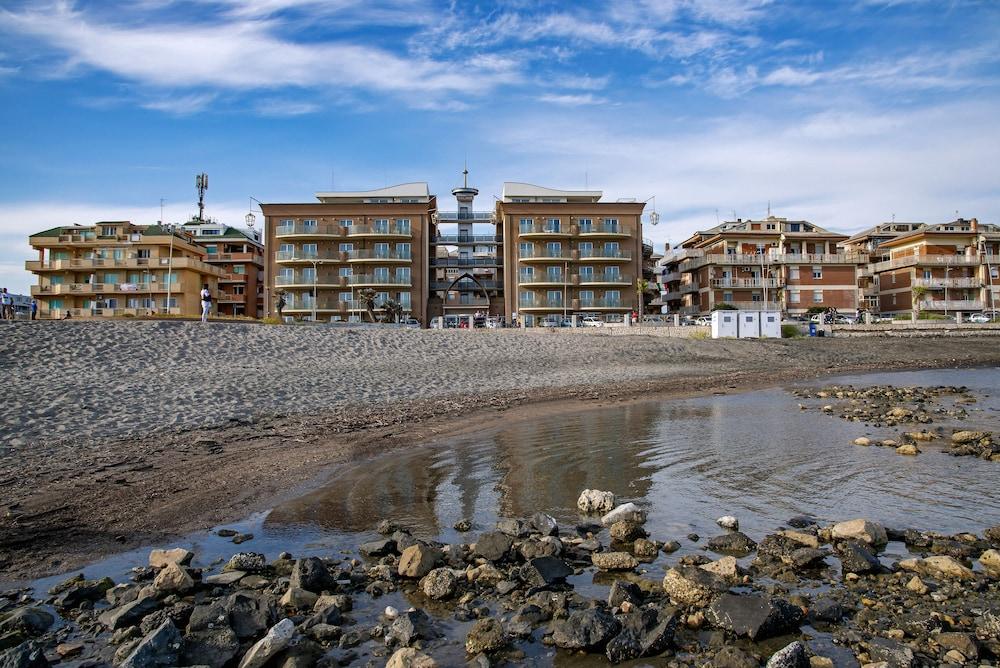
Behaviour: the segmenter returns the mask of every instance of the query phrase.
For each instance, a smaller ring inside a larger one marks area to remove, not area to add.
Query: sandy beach
[[[248,515],[317,484],[339,463],[485,424],[618,401],[745,389],[838,372],[998,364],[1000,353],[995,339],[815,339],[748,341],[684,340],[644,336],[598,337],[514,331],[388,331],[175,322],[120,322],[18,322],[2,326],[7,348],[0,398],[5,408],[0,434],[0,474],[4,506],[0,524],[0,578],[7,581],[66,570],[108,554]]]

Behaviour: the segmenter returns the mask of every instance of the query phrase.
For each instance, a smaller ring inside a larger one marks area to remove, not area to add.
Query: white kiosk
[[[731,310],[716,310],[711,313],[711,335],[713,339],[738,336],[738,325],[737,320],[739,311]]]
[[[738,338],[759,338],[761,335],[760,322],[760,311],[738,311]]]
[[[760,312],[760,336],[763,338],[781,338],[782,334],[781,329],[781,315],[780,311],[774,310],[766,310]]]

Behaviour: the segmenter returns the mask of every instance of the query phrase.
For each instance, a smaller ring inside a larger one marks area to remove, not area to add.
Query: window
[[[375,243],[374,246],[374,257],[379,258],[389,258],[389,243]]]
[[[59,285],[63,284],[63,276],[59,275],[53,275],[50,279],[50,285]]]
[[[242,275],[246,274],[246,265],[234,265],[232,269],[232,273]]]
[[[561,290],[548,290],[547,293],[547,301],[548,305],[553,306],[561,306],[563,302],[562,301],[562,296],[563,294]]]
[[[279,245],[279,253],[286,257],[291,255],[294,251],[294,245],[285,243]]]
[[[50,299],[49,302],[50,309],[55,310],[62,310],[62,299]]]
[[[613,232],[617,232],[619,229],[619,220],[615,218],[609,218],[604,220],[604,226],[606,231]]]
[[[233,289],[235,295],[239,295],[240,296],[244,295],[244,286],[241,284],[237,285],[235,285]]]
[[[205,247],[207,254],[212,255],[217,254],[217,246],[215,245],[206,245]]]
[[[723,302],[727,303],[731,303],[733,300],[733,293],[731,292],[724,292],[723,295]]]
[[[529,258],[533,257],[533,245],[529,242],[520,242],[519,245],[519,257],[524,258]]]
[[[776,230],[776,225],[773,223],[767,223],[766,225],[766,229],[769,230]]]
[[[308,267],[302,269],[300,283],[306,283],[311,284],[316,281],[316,271],[314,267]]]
[[[396,267],[395,273],[397,281],[403,284],[409,284],[411,281],[411,267]]]
[[[279,223],[280,226],[291,226],[295,223],[293,219],[281,219]]]
[[[530,233],[532,230],[533,224],[533,220],[530,218],[522,218],[519,222],[519,230],[521,234]]]
[[[411,256],[411,243],[397,243],[395,247],[397,257],[405,259],[409,259]]]
[[[762,301],[762,297],[760,293],[755,292],[751,294],[751,301],[754,302],[760,302]]]
[[[116,227],[112,226],[101,226],[101,236],[116,236]]]
[[[352,301],[352,292],[341,292],[338,296],[338,301],[341,303],[346,303]]]
[[[579,268],[580,281],[588,281],[592,280],[594,273],[594,267],[591,265],[584,265]]]
[[[521,267],[519,273],[521,282],[531,282],[534,277],[534,268],[529,266]]]
[[[560,232],[561,226],[561,222],[559,218],[549,218],[546,222],[545,228],[545,232],[556,233]]]
[[[557,266],[551,266],[547,268],[546,276],[548,282],[560,282],[563,280],[562,275],[563,275],[562,268]]]
[[[823,303],[823,290],[813,290],[813,303]]]
[[[168,282],[172,284],[177,284],[179,278],[177,272],[164,271],[162,277],[163,282]]]
[[[292,281],[294,274],[292,268],[288,267],[283,267],[278,270],[277,277],[285,281]]]
[[[150,249],[138,249],[136,257],[142,259],[148,259],[151,257],[150,253]]]
[[[390,298],[389,292],[378,292],[376,295],[376,305],[380,307],[382,305]]]
[[[104,273],[102,283],[110,284],[114,285],[119,283],[119,277],[117,273]]]
[[[812,279],[822,279],[823,277],[822,266],[812,266]]]
[[[605,268],[604,272],[605,276],[608,280],[615,280],[620,279],[621,274],[620,271],[620,267],[616,266],[610,266]]]
[[[315,243],[311,243],[307,244],[302,244],[301,249],[301,256],[307,258],[313,258],[317,257],[318,253],[318,245]]]
[[[593,257],[593,242],[579,242],[578,247],[580,257]]]
[[[891,296],[891,303],[894,307],[896,304],[896,296],[897,295],[893,294]]]
[[[411,309],[411,292],[398,292],[398,301],[401,306],[405,309]]]
[[[373,222],[373,228],[375,232],[384,234],[389,232],[389,219],[375,219]]]
[[[107,298],[105,301],[105,308],[113,309],[118,308],[118,298]]]
[[[164,298],[163,302],[165,307],[170,308],[177,308],[177,297],[171,297],[169,298]]]
[[[608,306],[617,306],[621,304],[621,296],[620,291],[616,290],[605,291],[605,301]]]
[[[354,243],[339,243],[339,252],[352,252],[354,249]]]
[[[344,219],[340,221],[340,225],[344,227],[352,227],[353,225],[353,220],[351,219]]]
[[[618,242],[604,242],[604,257],[618,257],[620,253],[620,247]]]
[[[546,257],[561,257],[561,242],[546,242]]]
[[[376,281],[380,282],[384,282],[388,281],[390,275],[388,267],[383,266],[374,268],[374,277]]]
[[[397,229],[400,234],[410,234],[411,230],[411,223],[410,219],[397,219],[396,222]]]
[[[534,303],[534,293],[523,289],[520,293],[519,302],[522,306],[530,305]]]
[[[581,290],[579,293],[580,304],[582,308],[583,307],[592,306],[594,299],[594,291],[590,290]]]
[[[126,299],[126,307],[131,309],[134,308],[139,308],[140,299],[137,297],[130,297]]]
[[[800,303],[800,291],[796,290],[790,290],[789,293],[789,302],[796,304]]]
[[[352,274],[352,267],[342,267],[338,269],[338,277],[350,277]]]
[[[790,266],[789,270],[790,274],[790,279],[794,280],[798,280],[800,277],[799,270],[799,266]]]
[[[203,236],[210,235],[220,235],[222,230],[216,229],[209,228],[211,229],[205,229],[199,230],[199,235]]]
[[[789,226],[789,230],[792,232],[799,232],[801,227],[799,223],[790,223]]]
[[[579,220],[579,232],[583,233],[593,232],[593,220],[588,218],[584,218]]]
[[[923,269],[923,278],[925,279],[929,279],[933,276],[931,270],[929,270],[925,269],[924,271]]]
[[[306,219],[302,221],[303,227],[307,229],[315,229],[317,226],[317,219]]]

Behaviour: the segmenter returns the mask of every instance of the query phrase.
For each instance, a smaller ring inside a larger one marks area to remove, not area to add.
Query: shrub
[[[699,340],[705,340],[710,338],[710,333],[705,331],[695,331],[690,334],[689,338]]]
[[[274,325],[278,325],[283,324],[282,320],[275,316],[266,317],[260,320],[262,324]]]
[[[786,324],[781,326],[781,332],[782,338],[798,338],[804,336],[801,330],[797,325]]]
[[[738,310],[737,307],[727,303],[721,303],[713,306],[712,311],[723,310]]]

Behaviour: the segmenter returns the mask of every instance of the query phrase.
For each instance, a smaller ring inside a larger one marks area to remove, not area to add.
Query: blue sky
[[[506,179],[563,188],[601,188],[607,197],[654,198],[662,223],[644,230],[659,246],[715,224],[716,218],[765,216],[769,200],[776,215],[807,219],[848,232],[889,219],[940,222],[959,215],[1000,223],[1000,2],[916,0],[774,1],[761,0],[621,0],[614,2],[437,2],[433,0],[168,0],[24,2],[0,1],[0,285],[25,293],[32,279],[23,270],[28,234],[56,225],[115,219],[156,222],[163,197],[168,220],[181,221],[195,210],[194,174],[210,173],[207,212],[225,222],[241,224],[252,196],[265,201],[309,201],[316,190],[367,188],[425,179],[447,209],[465,159],[485,209]]]

